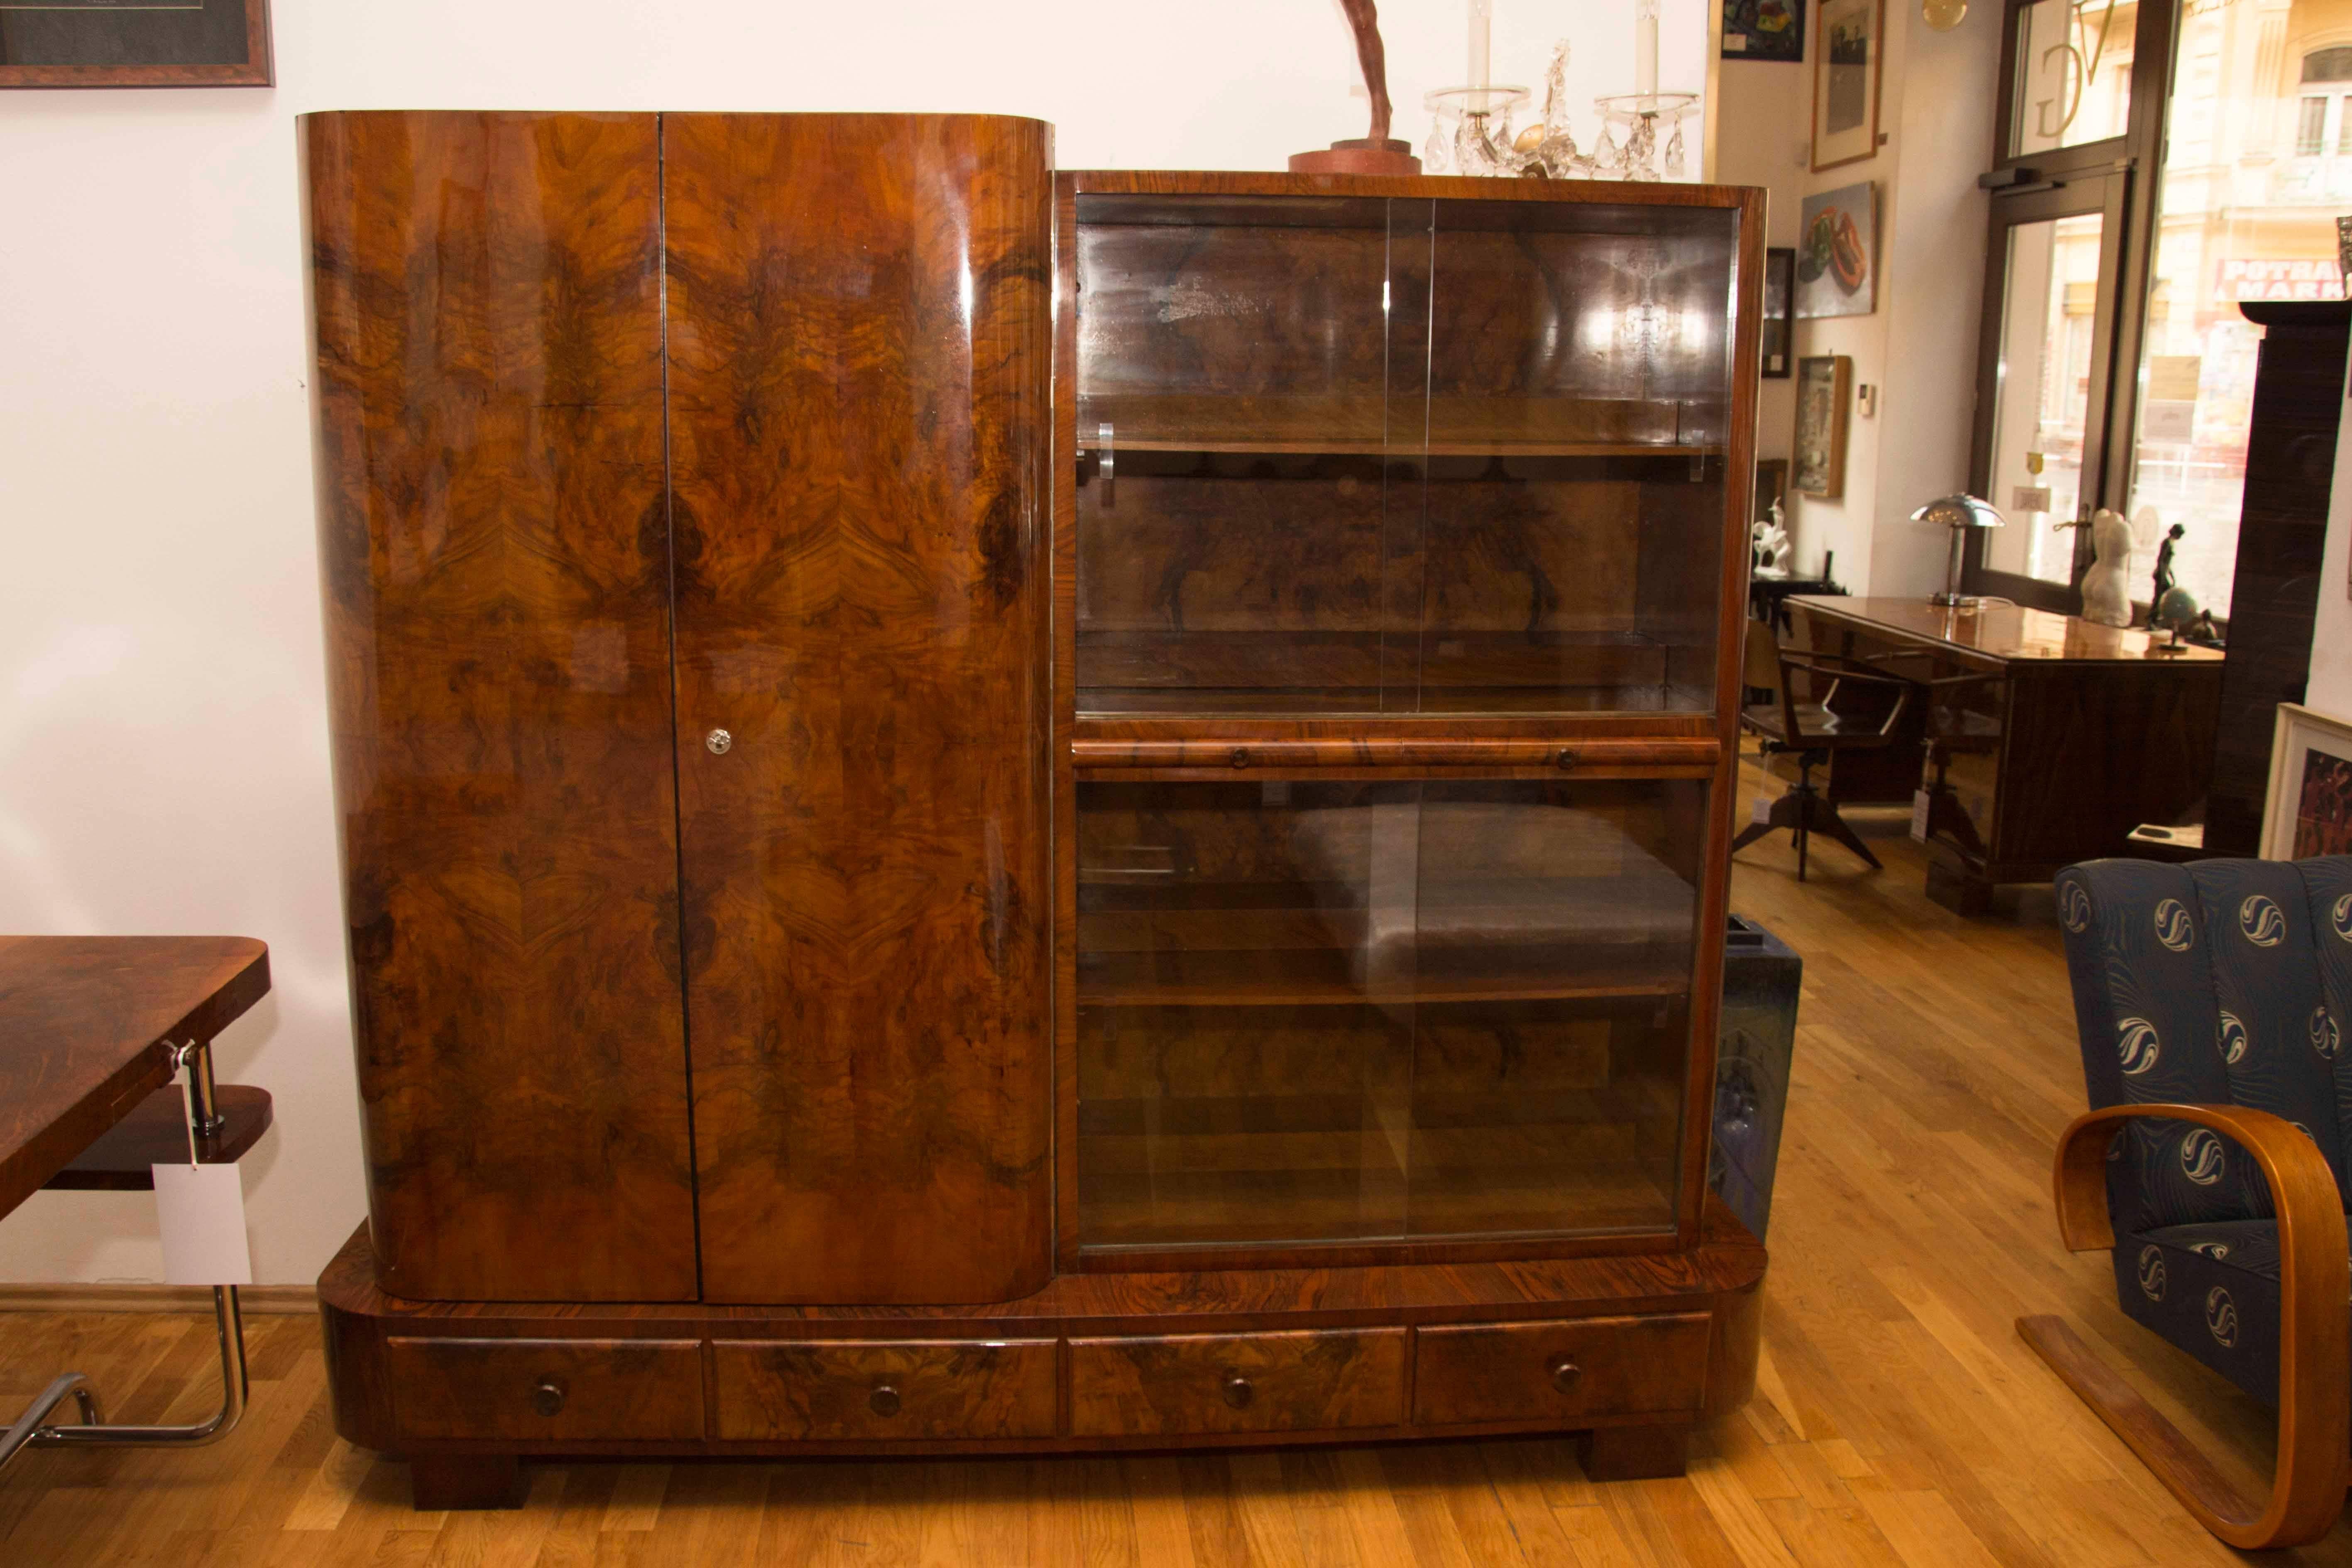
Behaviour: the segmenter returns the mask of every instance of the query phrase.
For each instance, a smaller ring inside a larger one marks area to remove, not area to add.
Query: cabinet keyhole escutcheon
[[[730,731],[722,728],[714,728],[709,731],[705,738],[705,745],[713,755],[724,755],[731,749],[733,739]]]

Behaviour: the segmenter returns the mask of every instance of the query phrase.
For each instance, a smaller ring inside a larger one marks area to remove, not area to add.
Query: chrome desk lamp
[[[1975,607],[1985,602],[1982,598],[1960,594],[1966,544],[1971,530],[2004,527],[2006,519],[1986,500],[1961,492],[1934,500],[1912,514],[1913,522],[1945,526],[1951,531],[1947,581],[1943,591],[1930,595],[1930,604],[1949,607]]]

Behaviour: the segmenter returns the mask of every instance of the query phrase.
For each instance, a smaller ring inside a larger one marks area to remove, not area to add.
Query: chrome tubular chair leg
[[[0,1436],[0,1467],[4,1467],[39,1435],[44,1419],[70,1394],[75,1398],[84,1423],[95,1426],[101,1420],[98,1402],[83,1373],[71,1373],[57,1377]]]
[[[95,1395],[83,1373],[70,1373],[57,1378],[0,1439],[0,1467],[26,1447],[202,1446],[217,1440],[236,1426],[246,1409],[249,1383],[238,1289],[234,1285],[213,1287],[223,1393],[219,1410],[207,1420],[191,1425],[110,1425],[103,1423]],[[217,1122],[207,1042],[194,1041],[175,1049],[174,1064],[190,1072],[191,1158],[194,1156],[194,1132]],[[79,1424],[43,1425],[44,1419],[70,1392],[76,1398],[81,1417]]]
[[[219,1439],[236,1425],[245,1411],[248,1392],[248,1378],[237,1287],[215,1286],[214,1290],[223,1386],[220,1410],[205,1422],[182,1426],[103,1425],[89,1417],[85,1424],[45,1426],[31,1435],[35,1446],[202,1446]]]

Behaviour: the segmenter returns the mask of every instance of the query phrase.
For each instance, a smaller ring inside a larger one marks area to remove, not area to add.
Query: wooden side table
[[[252,1147],[271,1121],[271,1099],[263,1089],[213,1082],[210,1042],[269,990],[267,947],[256,940],[226,937],[0,937],[0,1217],[37,1190],[144,1190],[152,1186],[152,1165],[194,1155],[202,1163],[233,1162]],[[237,1288],[219,1285],[214,1291],[225,1393],[220,1412],[201,1424],[171,1426],[105,1425],[89,1379],[76,1372],[59,1375],[0,1436],[0,1467],[31,1445],[200,1445],[223,1436],[241,1417],[247,1390]],[[49,1425],[48,1416],[70,1396],[79,1406],[79,1423]],[[193,1081],[186,1099],[173,1079],[184,1068]]]

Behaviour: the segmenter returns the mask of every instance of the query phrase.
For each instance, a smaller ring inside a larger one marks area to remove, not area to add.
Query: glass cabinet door
[[[1723,556],[1725,447],[1730,418],[1730,313],[1738,216],[1729,210],[1544,202],[1442,203],[1433,237],[1427,502],[1420,615],[1419,707],[1423,711],[1712,710]]]
[[[1409,693],[1425,374],[1430,202],[1307,198],[1184,198],[1092,195],[1078,199],[1077,649],[1080,710],[1226,713],[1381,710],[1391,689]]]
[[[1534,1234],[1669,1231],[1675,1224],[1698,876],[1707,786],[1699,781],[1293,781],[1081,783],[1078,802],[1078,1170],[1081,1246],[1234,1245]]]
[[[1720,578],[1737,211],[1613,204],[1091,195],[1077,198],[1077,706],[1081,712],[1174,714],[1708,710]]]

